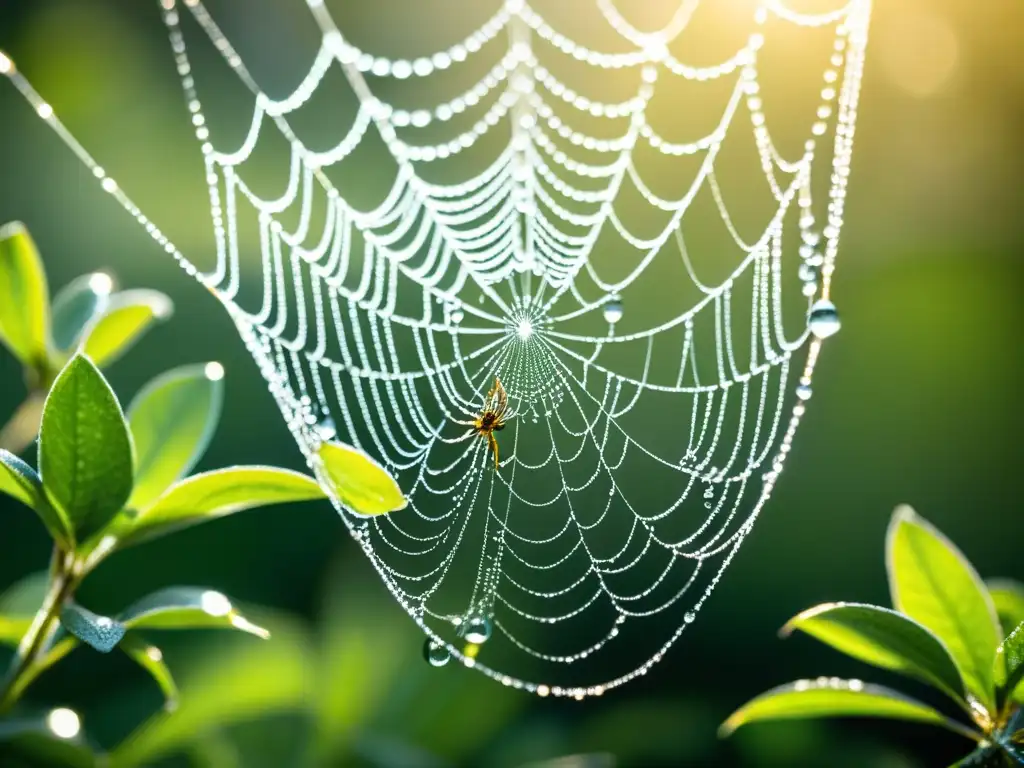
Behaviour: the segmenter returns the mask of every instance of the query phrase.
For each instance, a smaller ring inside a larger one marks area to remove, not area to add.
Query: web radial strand
[[[594,696],[647,672],[692,623],[771,495],[806,407],[822,339],[829,335],[827,309],[846,192],[870,4],[860,0],[820,15],[798,13],[773,0],[752,4],[746,41],[709,65],[685,61],[690,26],[711,0],[684,0],[661,28],[644,32],[611,0],[596,0],[594,11],[619,39],[618,52],[604,52],[563,33],[524,0],[507,0],[476,30],[433,55],[397,60],[365,51],[348,40],[323,1],[308,3],[322,40],[305,73],[283,97],[268,96],[202,3],[165,1],[164,16],[207,168],[217,263],[201,278],[227,307],[310,465],[321,442],[338,439],[367,451],[397,476],[410,505],[400,513],[365,520],[334,500],[346,525],[393,595],[427,636],[432,664],[454,658],[503,683],[543,695]],[[797,152],[769,132],[761,74],[773,33],[792,27],[831,34],[818,94]],[[206,122],[189,50],[204,34],[254,98],[248,128],[236,146],[221,146]],[[678,83],[720,93],[716,116],[694,135],[674,137],[651,103]],[[295,125],[332,79],[343,82],[358,106],[329,145],[313,151]],[[362,206],[332,180],[372,141],[382,147],[394,179],[377,203]],[[429,81],[452,69],[469,85],[426,108],[411,108],[374,90],[383,81]],[[721,168],[743,139],[750,144],[749,179],[768,201],[753,225],[740,214]],[[253,156],[271,139],[284,142],[280,183],[274,193],[257,192]],[[620,93],[585,93],[570,84],[566,61],[604,77],[633,78]],[[714,219],[724,238],[711,256],[702,253],[700,224]],[[504,428],[483,440],[472,424],[488,410],[500,413]],[[656,172],[658,164],[691,163],[672,187]],[[185,16],[203,33],[186,43]]]

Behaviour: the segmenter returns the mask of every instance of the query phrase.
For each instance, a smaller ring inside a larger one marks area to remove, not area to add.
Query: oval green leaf
[[[28,617],[18,617],[4,616],[0,615],[0,645],[12,647],[16,648],[19,644],[31,625],[32,619]]]
[[[173,587],[160,590],[142,599],[124,611],[118,618],[130,629],[184,629],[207,628],[236,629],[266,639],[270,636],[266,630],[250,622],[243,616],[226,596],[213,590],[193,587]]]
[[[113,650],[125,635],[126,629],[124,624],[112,618],[96,614],[75,603],[68,603],[61,610],[60,621],[65,630],[82,642],[103,653],[108,653]]]
[[[55,541],[63,547],[68,548],[73,539],[69,523],[46,499],[41,479],[34,469],[15,455],[0,448],[0,491],[18,500],[35,511]]]
[[[54,348],[59,352],[66,352],[75,347],[88,324],[105,311],[114,286],[113,279],[105,273],[99,272],[78,277],[59,291],[54,298],[52,308],[52,340]]]
[[[986,584],[996,609],[997,614],[1005,636],[1015,627],[1024,621],[1024,584],[1010,579],[989,580]]]
[[[733,713],[720,728],[720,736],[728,736],[741,726],[754,722],[785,719],[858,716],[863,717],[877,717],[921,722],[941,726],[963,735],[967,729],[929,706],[882,686],[864,684],[859,681],[823,678],[815,681],[805,680],[780,686],[755,698]]]
[[[1015,628],[998,648],[996,654],[993,671],[993,676],[996,684],[1005,697],[1012,698],[1014,694],[1024,676],[1024,622]]]
[[[337,442],[326,442],[319,448],[318,456],[329,486],[338,500],[354,513],[365,516],[374,516],[404,509],[408,503],[397,483],[385,469],[369,456],[356,448]]]
[[[929,630],[915,621],[892,610],[870,605],[851,603],[827,603],[807,610],[790,620],[780,632],[785,636],[794,630],[799,630],[857,659],[876,666],[910,675],[939,688],[962,703],[966,698],[963,682],[956,665],[943,643]]]
[[[0,597],[0,613],[10,616],[19,617],[33,617],[42,606],[46,599],[50,585],[50,574],[44,570],[24,576],[6,589]]]
[[[82,350],[99,366],[108,365],[129,349],[155,322],[169,318],[173,312],[173,304],[167,296],[157,291],[142,289],[119,292],[112,296],[105,311],[92,322],[83,332]]]
[[[993,603],[986,588],[969,562],[950,541],[909,507],[903,506],[895,511],[887,533],[886,558],[890,587],[895,608],[926,627],[942,640],[957,664],[966,688],[992,711],[994,703],[993,663],[1001,632]]]
[[[42,419],[39,444],[40,466],[44,489],[49,500],[70,523],[77,541],[83,541],[104,528],[128,500],[133,487],[133,450],[127,425],[113,391],[93,363],[82,355],[76,355],[59,374],[47,398]]]
[[[32,467],[15,455],[4,449],[0,449],[0,491],[16,499],[25,505],[34,509],[43,495],[41,479]]]
[[[0,227],[0,298],[0,339],[24,365],[39,369],[47,360],[47,342],[49,335],[49,296],[45,272],[36,246],[22,222],[12,222]]]
[[[148,509],[138,514],[134,521],[125,521],[124,528],[118,535],[122,546],[132,544],[209,520],[265,505],[324,498],[324,493],[314,479],[306,475],[278,468],[258,466],[239,466],[197,474],[174,485]]]
[[[178,688],[159,648],[147,642],[135,632],[128,632],[121,641],[120,648],[133,660],[148,672],[161,689],[165,699],[164,709],[169,712],[177,708],[179,700]]]
[[[202,456],[216,427],[223,400],[222,368],[213,363],[176,368],[154,379],[145,386],[129,407],[128,419],[136,450],[135,486],[127,506],[136,510],[145,510],[176,481],[185,476]]]

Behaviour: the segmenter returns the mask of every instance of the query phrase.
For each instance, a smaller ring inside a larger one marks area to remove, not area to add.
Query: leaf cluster
[[[750,722],[807,717],[871,716],[921,722],[942,727],[976,741],[977,749],[957,765],[1013,766],[1024,762],[1024,729],[1019,721],[1024,692],[1024,584],[1003,580],[984,583],[968,560],[950,540],[910,508],[903,505],[892,516],[886,540],[886,565],[894,609],[858,603],[826,603],[802,612],[784,625],[780,635],[802,632],[860,661],[914,678],[938,690],[960,709],[966,722],[948,716],[932,706],[882,686],[831,677],[796,681],[762,694],[733,713],[722,726],[723,736]]]
[[[406,506],[396,482],[366,454],[337,442],[323,443],[310,461],[319,478],[270,466],[236,466],[190,475],[213,437],[222,407],[224,369],[217,363],[184,366],[164,373],[144,386],[125,412],[98,365],[115,359],[155,320],[170,314],[170,300],[154,291],[112,292],[112,280],[101,273],[79,278],[50,301],[38,252],[23,225],[13,224],[0,228],[0,339],[24,365],[34,411],[17,429],[21,444],[38,430],[38,467],[32,467],[12,451],[0,447],[0,490],[34,512],[55,543],[49,573],[32,575],[0,596],[0,643],[16,647],[15,663],[0,687],[0,719],[14,708],[27,686],[82,643],[104,654],[118,648],[150,674],[164,693],[168,710],[178,706],[177,686],[160,649],[145,637],[152,630],[228,628],[267,638],[270,633],[246,619],[230,599],[214,589],[172,586],[140,599],[115,616],[100,615],[75,602],[76,589],[110,554],[196,524],[268,504],[325,499],[325,486],[336,501],[357,514],[380,515]],[[0,721],[0,741],[36,733],[74,742],[79,730],[69,726],[76,714],[56,708],[47,717],[21,713]]]

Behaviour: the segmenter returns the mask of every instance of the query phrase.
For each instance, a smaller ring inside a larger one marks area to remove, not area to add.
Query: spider
[[[489,448],[493,454],[495,469],[499,468],[499,447],[494,432],[500,431],[505,428],[507,419],[510,415],[507,396],[500,379],[496,377],[494,384],[485,397],[483,407],[479,415],[473,421],[455,421],[459,424],[473,428],[466,436],[476,435],[486,440]]]

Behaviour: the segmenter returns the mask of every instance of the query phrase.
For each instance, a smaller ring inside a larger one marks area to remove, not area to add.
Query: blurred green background
[[[265,509],[202,527],[117,555],[83,587],[83,603],[110,612],[167,583],[210,585],[245,603],[269,606],[288,626],[275,642],[253,651],[249,637],[231,644],[232,653],[264,653],[232,678],[230,664],[212,666],[226,676],[209,697],[291,682],[293,699],[317,698],[334,737],[322,751],[330,765],[518,765],[561,755],[612,753],[621,765],[922,766],[951,763],[969,745],[924,726],[861,722],[754,726],[719,744],[714,729],[735,707],[768,687],[800,676],[849,675],[891,683],[805,638],[777,640],[776,629],[794,613],[821,601],[846,599],[887,604],[882,546],[886,521],[896,503],[909,502],[960,545],[984,576],[1024,577],[1021,455],[1024,311],[1021,124],[1024,119],[1024,4],[961,0],[888,0],[875,7],[842,247],[833,292],[845,324],[820,361],[813,400],[777,492],[698,621],[653,673],[596,701],[541,700],[500,687],[465,669],[430,670],[419,657],[420,635],[386,593],[327,504]],[[108,267],[124,287],[151,286],[172,295],[178,312],[109,372],[113,385],[125,401],[150,377],[175,365],[217,358],[227,367],[227,396],[222,424],[200,469],[245,462],[300,467],[298,451],[221,306],[182,273],[108,196],[8,85],[0,82],[0,220],[23,219],[40,247],[54,287],[85,271]],[[207,200],[202,172],[156,3],[121,0],[7,0],[0,4],[0,42],[87,147],[187,254],[209,251]],[[127,662],[80,651],[32,690],[35,699],[78,707],[94,737],[108,746],[122,738],[160,706],[155,686]],[[251,3],[211,3],[211,10],[284,88],[309,62],[310,23],[300,0],[262,0]],[[415,23],[390,4],[335,3],[341,26],[357,30],[359,43],[388,54],[432,51],[468,32],[467,2],[419,4]],[[30,514],[4,507],[0,527],[0,588],[46,564],[49,540]],[[245,766],[291,766],[308,726],[298,717],[278,716],[258,726],[232,726]],[[223,639],[189,634],[165,644],[172,669],[189,670],[222,649]],[[24,394],[14,359],[0,355],[0,418],[13,411]],[[673,4],[660,0],[645,10],[656,22]]]

